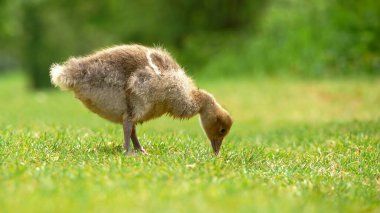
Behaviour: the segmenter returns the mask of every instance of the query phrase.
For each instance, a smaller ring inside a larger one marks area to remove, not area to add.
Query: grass
[[[137,127],[144,148],[152,155],[127,157],[122,152],[122,130],[120,126],[104,121],[86,110],[71,94],[55,90],[33,93],[26,90],[24,77],[17,75],[0,76],[0,204],[2,212],[123,212],[127,211],[146,212],[359,212],[380,212],[380,79],[365,79],[323,80],[313,81],[262,79],[199,81],[200,86],[211,91],[232,114],[235,122],[230,135],[223,145],[221,155],[215,158],[211,153],[211,148],[198,124],[197,118],[186,121],[174,121],[169,118],[161,118]]]

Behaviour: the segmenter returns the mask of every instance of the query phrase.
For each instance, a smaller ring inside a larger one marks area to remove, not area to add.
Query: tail
[[[53,85],[62,89],[63,90],[69,90],[71,87],[71,83],[69,77],[65,71],[65,67],[62,65],[57,64],[53,64],[50,68],[50,75],[51,81]]]

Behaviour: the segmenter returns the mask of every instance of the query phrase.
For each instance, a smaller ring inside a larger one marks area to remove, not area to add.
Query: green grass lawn
[[[231,112],[234,122],[231,132],[222,147],[221,155],[217,157],[212,156],[211,147],[198,124],[198,118],[182,121],[160,118],[137,127],[142,144],[151,156],[136,155],[127,157],[123,155],[121,126],[110,123],[89,112],[69,93],[56,90],[32,93],[26,90],[25,79],[19,75],[7,75],[0,78],[0,212],[129,212],[290,212],[380,212],[380,79],[348,79],[311,81],[272,79],[198,81],[199,86],[208,90]]]

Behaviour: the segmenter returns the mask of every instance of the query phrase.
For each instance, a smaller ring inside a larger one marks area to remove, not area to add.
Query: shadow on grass
[[[115,155],[124,154],[124,147],[122,145],[118,145],[112,144],[111,145],[107,144],[100,144],[95,148],[98,148],[96,149],[100,151],[98,152],[101,152],[105,154],[111,154]]]

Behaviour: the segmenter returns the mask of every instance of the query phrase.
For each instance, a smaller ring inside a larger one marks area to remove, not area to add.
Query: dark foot
[[[128,152],[124,150],[124,154],[127,156],[134,156],[141,153],[141,154],[145,155],[149,155],[149,153],[145,150],[144,149],[138,150],[134,149],[133,151],[131,150],[128,151]]]
[[[124,155],[127,156],[135,156],[136,154],[136,152],[129,150],[131,151],[126,152],[128,151],[124,151]]]
[[[150,155],[149,154],[145,149],[141,148],[141,150],[139,150],[142,154],[146,155]]]

